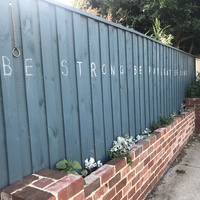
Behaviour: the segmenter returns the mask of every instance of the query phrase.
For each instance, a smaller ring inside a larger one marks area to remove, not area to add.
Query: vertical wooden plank
[[[115,139],[113,136],[114,130],[113,125],[112,106],[111,86],[111,73],[110,66],[109,47],[109,43],[108,26],[103,23],[100,23],[99,27],[100,27],[100,43],[101,63],[102,78],[103,106],[104,126],[105,138],[107,139],[105,140],[106,150],[108,150],[111,148],[113,140]]]
[[[172,49],[170,49],[169,62],[170,60],[169,65],[169,76],[170,90],[170,94],[169,96],[170,108],[169,107],[170,114],[173,108],[173,70],[172,66],[173,60],[173,53]]]
[[[6,36],[3,34],[10,31],[9,23],[8,19],[3,21],[5,22],[3,23],[4,22],[1,23],[2,29],[1,27],[0,32],[0,56],[1,60],[0,65],[0,156],[1,160],[0,171],[0,188],[2,188],[8,185],[9,183],[9,176],[7,159],[7,155],[6,138],[6,134],[5,119],[6,121],[3,111],[4,111],[4,107],[3,100],[4,102],[3,96],[3,92],[2,94],[3,88],[3,82],[2,78],[4,78],[3,74],[4,74],[2,59],[5,54],[4,54],[5,47],[2,46],[3,42],[2,39]],[[3,10],[0,14],[1,19],[4,16],[6,12],[10,12],[9,11],[9,6],[8,2],[2,1],[0,3],[0,7],[3,8],[4,11]],[[6,52],[5,53],[9,53],[9,47]],[[2,28],[7,28],[5,30],[3,29]],[[8,17],[8,13],[7,13],[7,17]],[[6,43],[8,40],[7,38],[7,40]],[[4,45],[6,44],[5,42]]]
[[[12,41],[11,20],[10,10],[8,1],[0,1],[0,7],[3,9],[0,13],[0,19],[5,19],[1,21],[0,38],[0,52],[1,66],[0,64],[1,72],[1,82],[3,102],[3,108],[5,120],[5,129],[4,134],[6,138],[6,149],[8,165],[8,170],[9,184],[10,184],[22,178],[23,176],[22,163],[21,146],[19,122],[18,114],[19,110],[18,110],[16,89],[17,89],[15,84],[17,80],[16,79],[16,74],[12,72],[14,67],[17,68],[21,66],[15,64],[16,58],[13,58],[12,53],[11,54],[13,45]],[[18,14],[15,11],[15,17],[17,18]],[[20,49],[20,43],[19,47]]]
[[[182,104],[185,96],[186,96],[188,87],[187,88],[186,76],[184,74],[185,69],[187,69],[186,66],[187,60],[187,56],[183,54],[182,57],[183,55],[183,65],[182,63],[181,68],[182,74],[181,72],[182,76],[181,74],[181,80],[182,84],[181,85],[183,84],[184,85],[184,89],[182,91],[182,95],[181,102]]]
[[[152,52],[153,58],[153,73],[152,71],[153,75],[153,99],[154,105],[153,103],[154,116],[153,121],[158,121],[158,110],[157,105],[158,101],[157,96],[157,72],[156,74],[157,68],[157,47],[155,42],[153,42],[153,54]]]
[[[160,90],[159,88],[160,98],[160,115],[164,115],[163,116],[165,115],[164,110],[164,90],[163,86],[164,80],[164,71],[163,60],[164,62],[163,58],[164,60],[163,53],[163,47],[162,45],[158,45],[160,46],[160,56],[159,61],[160,59],[159,66],[159,72],[160,82],[159,86]]]
[[[176,81],[176,77],[175,79],[176,75],[176,69],[177,71],[176,61],[176,51],[173,50],[172,53],[173,51],[172,60],[172,95],[173,101],[172,108],[173,112],[175,110],[176,98],[176,85],[177,87]]]
[[[178,67],[179,72],[178,73],[178,92],[179,96],[177,108],[177,112],[179,111],[180,105],[182,102],[182,98],[183,90],[185,90],[184,85],[184,79],[182,79],[182,71],[184,58],[182,53],[179,52]]]
[[[164,116],[165,115],[164,110],[164,86],[163,88],[164,80],[164,58],[163,51],[163,47],[164,46],[160,45],[160,55],[159,70],[159,74],[160,80],[159,89],[160,87],[159,91],[160,95],[159,93],[160,99],[160,115]]]
[[[127,81],[128,87],[127,91],[128,95],[128,102],[129,126],[129,131],[130,135],[134,136],[134,137],[136,136],[135,123],[135,106],[134,87],[134,73],[133,56],[133,49],[132,34],[128,32],[126,32],[126,54],[127,72]]]
[[[188,62],[189,57],[187,55],[185,59],[184,75],[184,76],[186,80],[185,79],[186,83],[187,90],[189,85],[190,85],[190,81],[192,78],[190,72],[191,70],[196,72],[196,68],[197,67],[193,66],[190,68],[189,69],[190,65],[189,67]]]
[[[160,44],[158,43],[156,43],[156,56],[157,54],[156,59],[156,78],[157,82],[156,83],[156,88],[157,92],[156,98],[157,104],[156,102],[157,106],[157,117],[159,118],[161,114],[161,101],[160,90],[161,78],[160,63],[160,52],[161,54],[160,48]]]
[[[100,56],[100,47],[99,40],[100,42],[99,33],[99,27],[98,22],[95,21],[91,19],[88,19],[88,23],[89,43],[90,67],[91,69],[91,86],[92,92],[93,120],[94,130],[95,150],[95,158],[98,160],[105,160],[106,150],[104,134],[103,113],[102,91],[101,75]]]
[[[150,97],[149,88],[150,88],[149,83],[149,69],[148,50],[149,50],[148,47],[147,39],[145,38],[143,38],[143,45],[144,43],[143,48],[144,48],[143,51],[144,52],[143,55],[143,60],[144,82],[144,102],[145,108],[144,112],[145,118],[145,128],[151,126],[151,121],[150,114],[149,109],[150,111],[150,101],[151,101]]]
[[[177,94],[176,100],[175,111],[173,112],[177,112],[178,110],[179,103],[180,99],[180,92],[179,87],[180,83],[179,85],[180,81],[180,64],[179,60],[180,56],[179,58],[179,53],[177,50],[177,61],[176,59],[177,65],[177,72],[176,79],[177,85],[177,89],[176,96]]]
[[[148,41],[148,69],[149,83],[148,81],[149,88],[148,93],[149,91],[149,110],[150,116],[149,114],[150,120],[150,127],[153,122],[154,120],[154,100],[153,83],[154,83],[153,80],[154,79],[153,74],[154,67],[153,66],[153,42],[149,40]]]
[[[169,116],[169,109],[170,103],[169,99],[170,91],[170,83],[169,78],[170,80],[169,72],[170,74],[169,70],[170,60],[170,49],[168,46],[166,49],[166,60],[165,64],[166,63],[165,67],[166,73],[165,79],[164,88],[166,88],[165,97],[164,96],[165,100],[165,115]]]
[[[140,111],[140,107],[139,90],[140,90],[139,85],[139,77],[138,56],[138,38],[134,33],[133,35],[133,60],[134,78],[134,92],[135,112],[135,116],[137,116],[135,121],[135,125],[136,135],[140,134],[141,129],[140,126],[140,118],[141,120]]]
[[[163,49],[163,113],[166,117],[166,96],[167,88],[165,83],[166,81],[166,64],[167,54],[166,56],[167,47],[164,46]]]
[[[119,69],[120,83],[120,87],[121,111],[121,116],[122,122],[121,120],[122,126],[122,134],[129,134],[129,129],[128,110],[128,102],[127,83],[127,70],[126,57],[125,38],[125,32],[119,29],[118,30],[118,35],[119,47],[118,45],[119,51]]]
[[[175,89],[174,76],[174,70],[175,66],[174,65],[175,61],[175,57],[174,50],[172,50],[172,54],[171,67],[171,81],[172,87],[171,85],[172,90],[170,91],[172,91],[171,96],[172,102],[171,103],[171,107],[170,111],[174,110],[174,98],[175,94],[174,89]]]
[[[26,160],[28,165],[28,159],[32,159],[32,171],[34,172],[49,166],[48,146],[47,139],[46,125],[44,103],[44,92],[43,88],[42,75],[42,71],[40,55],[41,51],[40,52],[39,25],[35,19],[39,17],[38,16],[37,2],[35,1],[27,0],[25,3],[20,1],[21,17],[22,42],[24,53],[23,51],[24,67],[24,74],[26,98],[28,118],[30,141],[31,145],[27,141],[25,144],[31,147],[31,156],[27,155]],[[29,5],[33,5],[30,7]]]
[[[189,71],[191,69],[188,70],[188,66],[189,68],[188,63],[188,57],[189,56],[185,55],[185,58],[183,70],[183,74],[185,81],[185,86],[186,88],[185,95],[186,97],[188,88],[189,84],[190,78],[189,76],[192,76],[186,71]]]
[[[170,102],[169,98],[170,94],[170,48],[167,48],[166,53],[166,60],[167,58],[166,65],[166,77],[165,86],[167,89],[166,94],[166,98],[165,96],[166,100],[166,115],[169,116],[169,110]]]
[[[146,125],[145,118],[145,106],[144,89],[144,70],[143,61],[144,57],[143,56],[144,52],[143,41],[144,40],[143,38],[139,36],[138,39],[138,53],[139,59],[138,57],[139,61],[138,63],[139,69],[138,68],[139,84],[139,93],[140,109],[140,132],[144,130],[145,128],[145,123]]]
[[[30,137],[29,133],[27,115],[26,95],[25,88],[25,83],[24,72],[25,70],[23,66],[24,66],[24,61],[23,56],[20,56],[17,60],[16,58],[14,65],[17,66],[21,66],[19,67],[15,67],[13,68],[13,72],[16,76],[16,83],[15,81],[16,93],[17,107],[18,111],[19,129],[20,133],[21,149],[20,148],[22,159],[22,168],[23,176],[27,176],[28,175],[32,172],[31,159]],[[13,12],[17,14],[17,18],[15,15],[15,28],[17,37],[17,42],[20,47],[22,42],[21,39],[21,33],[22,35],[20,23],[21,23],[21,18],[20,14],[24,12],[16,1],[13,6],[14,10],[15,11]],[[23,48],[20,49],[23,50]]]
[[[0,168],[0,188],[2,188],[8,185],[9,181],[8,173],[8,169],[6,153],[6,141],[5,134],[6,130],[5,129],[5,125],[3,109],[3,100],[2,91],[1,84],[2,86],[1,79],[1,69],[0,72],[0,157],[1,161]]]
[[[176,50],[175,52],[175,69],[174,74],[175,88],[175,93],[174,104],[174,108],[173,112],[176,112],[177,107],[177,103],[179,99],[178,84],[178,75],[179,77],[178,72],[178,66],[179,68],[178,63],[178,58],[179,60],[178,56],[178,52]]]
[[[65,147],[66,155],[67,159],[72,160],[76,160],[81,162],[81,144],[79,126],[79,113],[77,91],[76,70],[75,65],[74,44],[73,25],[72,12],[66,10],[58,7],[56,9],[57,28],[58,36],[59,65],[60,64],[61,85],[62,93],[62,102],[64,125],[65,138],[65,142],[66,146]]]
[[[180,89],[181,95],[181,102],[179,103],[183,103],[183,100],[186,94],[187,89],[186,86],[185,77],[183,73],[184,71],[186,61],[185,57],[186,59],[186,55],[183,54],[181,55],[182,57],[180,61],[182,60],[182,63],[180,63],[180,83],[181,91]]]
[[[90,65],[89,61],[88,40],[88,27],[87,18],[78,14],[74,13],[73,12],[74,28],[75,51],[76,66],[77,70],[77,73],[78,95],[79,113],[80,123],[81,145],[82,157],[83,159],[87,158],[91,156],[94,157],[95,153],[93,130],[92,115],[91,89],[91,83],[90,81],[91,71],[89,67]]]
[[[111,26],[109,26],[109,37],[110,53],[110,57],[111,75],[111,79],[112,97],[112,108],[113,116],[114,134],[114,138],[122,134],[121,123],[121,117],[120,98],[119,77],[119,72],[120,72],[119,68],[118,57],[119,56],[118,51],[117,28],[115,28]]]
[[[56,162],[61,159],[65,157],[65,151],[64,146],[65,148],[64,140],[62,111],[61,102],[60,79],[60,73],[58,60],[58,56],[56,27],[55,12],[55,8],[47,3],[40,1],[39,4],[40,29],[41,33],[41,41],[42,57],[42,61],[44,81],[45,94],[47,125],[49,144],[50,167],[52,168],[55,167]]]

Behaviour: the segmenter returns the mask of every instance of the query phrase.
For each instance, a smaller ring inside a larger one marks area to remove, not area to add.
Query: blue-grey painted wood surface
[[[118,136],[128,134],[135,137],[148,127],[162,115],[169,115],[174,112],[178,112],[185,96],[189,84],[195,80],[195,57],[163,44],[140,33],[89,14],[63,5],[50,0],[17,0],[13,3],[17,45],[21,52],[20,58],[12,57],[13,37],[11,15],[9,2],[4,0],[0,2],[1,11],[0,16],[1,20],[0,39],[0,178],[0,189],[34,172],[46,167],[55,168],[55,163],[64,158],[71,160],[77,160],[83,164],[85,159],[91,156],[104,162],[108,159],[107,151],[111,148],[113,140]]]
[[[43,84],[43,79],[41,57],[41,50],[40,43],[38,43],[40,36],[38,23],[35,19],[38,17],[37,2],[35,1],[28,0],[25,2],[19,1],[20,9],[24,12],[20,12],[21,16],[22,42],[22,49],[26,49],[24,50],[22,59],[25,65],[22,69],[26,72],[21,78],[21,80],[24,76],[24,83],[26,94],[25,93],[26,102],[28,119],[27,126],[29,130],[27,133],[29,133],[30,140],[30,144],[25,145],[29,145],[30,151],[29,159],[29,163],[27,159],[27,166],[30,165],[29,169],[29,173],[38,171],[42,167],[49,166],[48,140],[46,122],[44,89]],[[29,6],[31,3],[31,7]]]

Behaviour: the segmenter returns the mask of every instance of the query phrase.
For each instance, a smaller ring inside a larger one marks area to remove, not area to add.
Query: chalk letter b
[[[10,59],[8,57],[4,56],[2,56],[3,69],[4,75],[5,76],[11,76],[12,74],[12,68],[10,66]]]

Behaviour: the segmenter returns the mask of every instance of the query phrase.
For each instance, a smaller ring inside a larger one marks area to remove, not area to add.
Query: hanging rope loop
[[[12,55],[16,58],[18,58],[20,55],[20,51],[18,47],[17,49],[17,41],[16,34],[15,25],[14,12],[13,5],[14,7],[13,0],[10,0],[9,5],[10,5],[11,17],[12,25],[13,41],[13,46],[14,46],[12,50]]]
[[[15,58],[18,58],[20,55],[20,50],[16,47],[15,46],[12,50],[12,53]]]

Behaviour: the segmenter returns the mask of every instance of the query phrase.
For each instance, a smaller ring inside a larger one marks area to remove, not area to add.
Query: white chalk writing
[[[66,64],[67,64],[67,61],[66,60],[64,60],[61,62],[61,66],[63,70],[61,70],[62,75],[67,76],[68,75],[68,68]],[[63,70],[64,70],[64,71]]]
[[[132,66],[133,70],[133,75],[136,76],[140,76],[144,73],[148,73],[150,77],[152,74],[153,76],[157,75],[158,76],[178,76],[182,77],[183,76],[187,76],[188,73],[187,70],[180,69],[176,68],[172,70],[167,68],[154,67],[148,66],[150,67],[145,67],[141,65],[134,65]],[[99,73],[102,73],[104,76],[108,74],[107,72],[109,71],[111,76],[119,75],[122,76],[126,74],[126,70],[126,66],[122,65],[117,66],[113,64],[112,63],[109,67],[105,64],[100,65],[102,66],[97,65],[95,62],[91,62],[90,65],[90,76],[93,78],[101,77]],[[11,77],[13,72],[10,59],[6,56],[2,56],[2,63],[3,75],[9,77]],[[27,58],[24,60],[25,68],[25,75],[29,77],[34,76],[33,67],[33,59],[31,58]],[[60,63],[60,72],[62,76],[63,74],[63,78],[66,77],[70,76],[70,70],[69,72],[70,67],[69,65],[67,60],[63,59]],[[77,75],[78,77],[82,77],[84,75],[83,72],[88,69],[86,65],[85,67],[83,61],[76,61],[77,69]],[[74,67],[72,66],[71,66],[72,69]],[[130,70],[128,69],[127,69],[128,72]]]
[[[29,59],[25,59],[25,66],[26,76],[32,76],[35,74],[29,73],[28,72],[28,68],[32,68],[33,66],[29,64],[28,65],[28,61],[30,64],[32,62],[32,58],[27,58]]]
[[[10,59],[8,57],[4,56],[2,56],[2,60],[3,68],[4,76],[11,76],[12,74],[12,68],[10,66]]]

